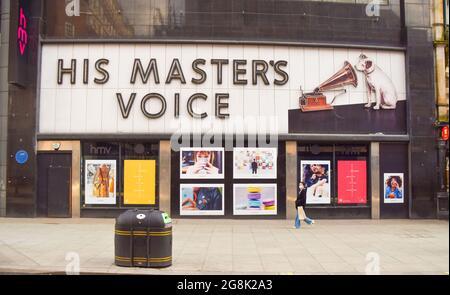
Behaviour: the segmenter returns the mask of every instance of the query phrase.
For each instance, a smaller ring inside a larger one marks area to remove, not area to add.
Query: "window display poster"
[[[154,205],[156,197],[156,160],[124,160],[124,204],[129,205]]]
[[[116,176],[116,160],[85,160],[85,204],[116,204],[116,188],[115,184]]]
[[[337,164],[338,182],[338,204],[367,204],[367,191],[366,160],[338,160]]]
[[[306,190],[306,204],[331,204],[330,189],[331,174],[330,167],[330,161],[325,161],[313,160],[311,161],[301,161],[301,172],[300,170],[301,179],[305,184]]]
[[[234,184],[233,204],[233,215],[277,215],[277,184]]]
[[[251,178],[266,179],[277,179],[277,148],[234,148],[233,154],[234,160],[233,169],[234,179],[247,179]]]
[[[224,215],[224,184],[180,184],[180,215]]]
[[[180,178],[184,179],[203,178],[211,178],[215,179],[220,178],[224,178],[224,148],[180,148]]]
[[[403,189],[405,184],[404,181],[404,173],[384,173],[384,203],[404,203],[404,193]]]

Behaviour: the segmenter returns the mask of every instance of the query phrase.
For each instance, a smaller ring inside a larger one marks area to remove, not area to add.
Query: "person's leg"
[[[316,192],[316,194],[320,199],[323,195],[323,185],[321,185],[317,187]]]
[[[305,222],[310,225],[313,224],[314,224],[314,220],[306,216],[306,212],[305,214]]]
[[[300,206],[298,211],[299,213],[300,219],[305,221],[308,224],[313,224],[314,222],[315,221],[307,217],[305,212],[303,206]]]
[[[299,217],[298,212],[297,212],[295,220],[295,228],[297,228],[297,229],[301,227],[299,226],[301,226]]]
[[[301,215],[302,209],[301,207],[297,207],[297,215],[299,228],[301,226],[301,222],[303,218],[302,217],[302,213]]]
[[[314,220],[311,219],[307,217],[306,216],[305,221],[306,223],[310,225],[313,224],[314,224]]]

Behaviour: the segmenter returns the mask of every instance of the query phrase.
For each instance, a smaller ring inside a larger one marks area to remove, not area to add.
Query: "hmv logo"
[[[70,17],[75,16],[80,16],[80,0],[66,0],[66,5],[65,9],[66,15]]]
[[[19,46],[20,54],[24,56],[25,50],[25,49],[28,43],[27,22],[27,18],[22,7],[19,10],[19,21],[17,33],[17,39]]]
[[[90,152],[91,154],[102,155],[109,155],[111,151],[111,147],[96,147],[91,145],[90,148]]]

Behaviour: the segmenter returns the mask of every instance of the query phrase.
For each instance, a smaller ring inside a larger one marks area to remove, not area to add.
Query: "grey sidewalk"
[[[298,231],[292,227],[294,221],[286,220],[174,220],[173,249],[173,264],[170,268],[158,269],[124,268],[113,265],[114,249],[114,219],[18,219],[0,218],[0,273],[29,272],[64,272],[68,263],[65,259],[68,252],[77,252],[80,258],[81,273],[112,273],[175,274],[221,274],[225,273],[250,274],[365,274],[366,269],[375,270],[378,261],[381,274],[449,274],[449,225],[448,221],[428,220],[319,220],[312,226],[303,225]]]

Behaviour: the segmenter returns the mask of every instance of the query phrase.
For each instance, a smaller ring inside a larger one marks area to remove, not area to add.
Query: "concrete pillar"
[[[170,214],[171,212],[171,146],[169,140],[160,140],[159,157],[159,209],[166,212]]]
[[[380,167],[379,146],[379,142],[372,142],[370,148],[370,160],[371,182],[371,219],[380,219]]]
[[[295,207],[295,202],[297,195],[297,175],[298,171],[297,162],[297,141],[286,141],[286,219],[295,219],[296,214]]]

